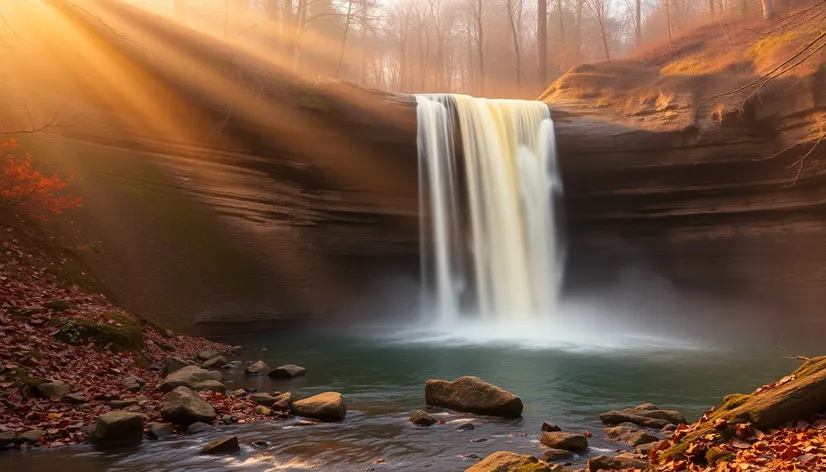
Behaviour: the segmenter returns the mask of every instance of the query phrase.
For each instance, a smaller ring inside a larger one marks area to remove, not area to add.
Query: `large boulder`
[[[578,434],[559,432],[544,432],[540,439],[541,444],[553,449],[560,449],[578,453],[586,451],[588,448],[588,442],[586,436]]]
[[[20,442],[34,444],[39,442],[43,437],[45,433],[42,430],[35,428],[26,431],[19,435],[18,434],[17,440]]]
[[[519,397],[507,391],[471,376],[463,376],[454,381],[436,380],[427,380],[425,387],[425,404],[447,408],[458,411],[473,413],[484,415],[512,418],[520,417],[523,409],[523,404]]]
[[[636,469],[643,470],[649,467],[649,463],[648,462],[635,458],[623,456],[615,456],[601,455],[588,461],[587,468],[588,472],[597,472],[603,470],[621,470]]]
[[[418,410],[409,416],[409,421],[418,426],[430,426],[436,423],[437,421],[434,417],[421,410]]]
[[[272,378],[292,378],[304,375],[306,372],[306,368],[296,365],[292,364],[288,364],[276,368],[272,370],[267,375]]]
[[[617,427],[608,428],[606,434],[608,438],[614,441],[621,442],[633,446],[638,446],[644,444],[656,442],[659,438],[643,430],[626,426],[615,426]]]
[[[269,373],[270,369],[264,362],[259,360],[259,361],[253,363],[249,365],[245,369],[245,375],[256,376],[265,375]]]
[[[53,396],[61,397],[67,394],[71,391],[71,387],[65,382],[58,380],[48,380],[40,383],[35,387],[39,397],[48,399]]]
[[[627,422],[642,426],[660,429],[669,424],[679,425],[687,422],[686,417],[677,411],[669,410],[663,410],[649,403],[646,403],[633,408],[608,412],[600,415],[600,419],[606,424],[615,425]]]
[[[326,392],[305,399],[293,402],[291,408],[292,414],[296,416],[318,419],[324,421],[343,421],[346,414],[346,406],[340,393],[336,392]]]
[[[206,422],[212,422],[216,417],[216,413],[213,407],[196,393],[185,387],[178,387],[166,396],[164,404],[161,410],[161,417],[166,420],[175,424],[188,425],[199,421]]]
[[[522,455],[510,452],[500,451],[490,455],[480,462],[470,467],[464,472],[551,472],[549,466],[535,457],[528,455]]]
[[[165,377],[174,372],[185,367],[192,365],[192,363],[180,357],[173,356],[167,358],[163,369],[162,374]]]
[[[216,371],[211,371],[203,369],[197,366],[186,366],[168,375],[159,388],[162,392],[168,392],[178,387],[183,386],[191,389],[195,384],[209,380],[221,381],[223,377],[221,373]]]
[[[206,444],[201,450],[200,454],[208,455],[229,454],[240,452],[240,448],[237,436],[230,437],[222,437]]]
[[[113,444],[136,443],[141,442],[143,438],[144,423],[142,415],[139,413],[120,411],[114,411],[100,415],[97,419],[92,437],[93,441],[99,444]]]

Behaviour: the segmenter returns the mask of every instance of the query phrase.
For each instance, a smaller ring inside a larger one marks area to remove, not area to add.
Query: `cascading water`
[[[555,136],[549,108],[539,101],[495,100],[448,94],[417,96],[418,141],[420,170],[420,194],[422,221],[422,266],[423,282],[432,301],[428,308],[440,322],[449,323],[465,316],[504,321],[529,321],[546,317],[554,311],[560,279],[560,268],[554,221],[553,195],[562,191],[555,167]],[[461,135],[460,155],[455,152],[454,131]]]

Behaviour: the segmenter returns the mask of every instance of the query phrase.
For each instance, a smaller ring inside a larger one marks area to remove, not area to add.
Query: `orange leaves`
[[[82,204],[82,199],[62,192],[68,187],[72,177],[64,180],[56,174],[47,176],[32,168],[30,154],[24,154],[22,158],[10,152],[17,147],[17,142],[13,139],[0,142],[0,208],[21,208],[42,219],[49,215],[59,214],[66,210],[78,207]]]
[[[793,374],[786,376],[781,379],[777,381],[760,387],[753,392],[753,394],[758,394],[772,389],[783,385],[792,381],[796,380],[796,376]]]

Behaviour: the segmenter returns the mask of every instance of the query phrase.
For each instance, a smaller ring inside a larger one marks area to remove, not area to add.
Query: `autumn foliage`
[[[78,207],[82,204],[82,198],[64,192],[69,185],[73,177],[61,178],[57,173],[47,176],[32,168],[31,157],[27,152],[21,156],[12,152],[19,146],[13,138],[5,141],[0,141],[0,210],[7,209],[21,209],[40,219],[44,219],[49,216],[59,214],[66,210]]]

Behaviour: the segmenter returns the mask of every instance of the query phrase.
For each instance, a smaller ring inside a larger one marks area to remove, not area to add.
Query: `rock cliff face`
[[[215,41],[176,29],[131,7],[103,2],[107,21],[128,37],[143,37],[139,44],[125,41],[78,12],[69,12],[78,24],[109,46],[110,61],[132,75],[139,73],[150,100],[162,97],[174,129],[160,129],[140,116],[126,116],[96,95],[87,97],[111,123],[66,131],[77,147],[67,167],[80,176],[87,203],[81,227],[92,228],[80,238],[97,244],[90,254],[121,304],[134,312],[160,322],[212,333],[289,326],[369,313],[411,314],[418,298],[418,188],[414,100],[335,82],[308,84],[290,79],[259,57],[229,49]],[[826,258],[819,249],[826,230],[823,220],[826,177],[817,163],[826,156],[826,142],[807,157],[799,176],[797,160],[811,150],[826,121],[826,74],[819,65],[776,81],[756,98],[738,94],[715,100],[702,99],[751,81],[764,58],[758,57],[732,77],[682,70],[679,62],[714,48],[703,31],[678,41],[675,50],[624,61],[575,67],[543,96],[553,110],[564,186],[569,249],[567,285],[571,292],[614,284],[624,268],[644,266],[682,288],[746,297],[765,308],[809,321],[822,303]],[[217,73],[210,89],[188,79],[174,61],[162,60],[146,50],[157,44],[169,45],[195,69]],[[78,84],[87,85],[95,78],[77,77]]]
[[[740,297],[767,311],[776,322],[778,313],[804,331],[820,321],[817,307],[822,306],[826,259],[820,250],[826,230],[822,215],[826,206],[825,143],[818,144],[826,129],[826,77],[822,55],[817,55],[799,67],[766,83],[759,77],[806,46],[806,41],[784,43],[784,38],[809,38],[805,23],[798,34],[778,37],[758,32],[771,26],[744,24],[730,27],[744,50],[738,51],[704,28],[677,41],[673,49],[612,63],[578,66],[552,86],[544,97],[554,111],[570,227],[571,260],[577,260],[573,283],[606,283],[617,277],[618,268],[643,264],[683,288],[694,288],[732,298]],[[698,61],[708,64],[695,71],[689,68]],[[753,309],[750,320],[758,321]]]

